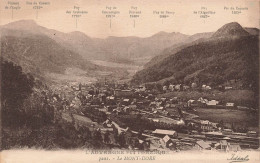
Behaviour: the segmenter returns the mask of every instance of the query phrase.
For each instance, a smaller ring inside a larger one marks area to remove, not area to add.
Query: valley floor
[[[208,120],[213,122],[218,123],[221,121],[222,121],[228,126],[226,127],[231,127],[231,126],[233,122],[234,127],[241,126],[245,126],[251,130],[257,130],[258,126],[258,118],[257,114],[250,112],[242,110],[225,109],[205,108],[197,108],[194,110],[196,110],[195,114],[197,114],[201,119]]]

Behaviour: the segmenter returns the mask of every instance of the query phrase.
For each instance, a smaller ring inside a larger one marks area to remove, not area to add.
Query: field
[[[206,108],[197,108],[194,110],[196,110],[195,114],[197,114],[200,118],[201,119],[208,120],[210,121],[219,123],[221,120],[228,125],[230,125],[232,122],[236,126],[255,128],[257,128],[258,124],[258,117],[259,117],[257,113],[239,110],[220,109]]]
[[[121,69],[123,69],[127,70],[128,74],[129,73],[127,77],[127,79],[130,79],[135,73],[143,68],[144,67],[134,64],[128,64],[118,63],[105,61],[97,60],[92,60],[91,62],[97,65],[109,67]]]

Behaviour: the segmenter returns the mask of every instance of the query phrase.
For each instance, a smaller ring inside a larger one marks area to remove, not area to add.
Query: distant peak
[[[239,27],[243,28],[242,27],[238,22],[231,22],[226,24],[222,27],[226,27],[224,26],[228,27],[226,26],[237,28],[235,27],[241,28]]]
[[[168,33],[164,31],[161,31],[156,34],[168,34]]]
[[[20,30],[35,31],[40,29],[42,27],[40,26],[33,20],[21,20],[13,22],[12,22],[2,26],[5,28],[17,30]]]
[[[161,31],[157,33],[152,36],[158,36],[170,34],[164,31]]]
[[[169,37],[181,35],[183,36],[185,35],[179,32],[169,32],[161,31],[151,36],[152,37]]]
[[[92,39],[84,33],[80,31],[74,31],[67,34],[71,35],[70,36],[79,38],[88,39]]]
[[[235,22],[231,22],[231,23],[226,24],[220,28],[214,33],[212,37],[220,37],[235,36],[245,36],[250,34],[245,30],[244,29],[239,23]]]
[[[33,20],[31,19],[27,19],[29,20],[21,20],[13,22],[12,22],[6,25],[12,25],[16,24],[17,25],[31,25],[38,26],[37,23]]]

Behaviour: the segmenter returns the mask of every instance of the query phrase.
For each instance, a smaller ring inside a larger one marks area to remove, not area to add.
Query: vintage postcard
[[[1,102],[0,163],[64,163],[99,162],[103,163],[128,162],[187,162],[191,163],[211,162],[215,163],[260,162],[259,133],[259,30],[260,23],[259,14],[259,0],[88,0],[0,0],[0,8],[1,90]]]

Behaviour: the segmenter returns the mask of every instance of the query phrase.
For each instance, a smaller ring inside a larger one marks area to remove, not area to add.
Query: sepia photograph
[[[1,85],[0,162],[7,163],[20,163],[37,162],[41,163],[120,162],[221,162],[225,163],[244,162],[260,162],[259,133],[259,44],[259,29],[260,23],[259,10],[260,0],[214,0],[210,1],[200,0],[132,0],[91,0],[87,1],[77,0],[0,0],[0,42],[1,70],[0,81]]]

